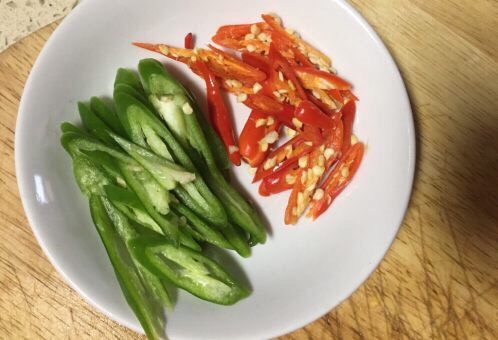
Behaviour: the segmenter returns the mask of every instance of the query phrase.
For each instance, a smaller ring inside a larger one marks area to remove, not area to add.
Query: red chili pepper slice
[[[336,75],[309,67],[295,67],[294,69],[298,78],[306,89],[312,89],[329,90],[333,89],[342,90],[350,90],[351,86],[348,82]]]
[[[307,100],[303,100],[297,105],[295,112],[295,117],[305,124],[326,130],[330,131],[336,126],[336,122],[333,119],[323,112],[315,105],[311,102]]]
[[[207,96],[210,116],[213,126],[222,139],[230,159],[232,163],[238,166],[241,162],[240,155],[234,136],[235,136],[232,121],[226,106],[221,96],[219,86],[215,76],[201,59],[197,59],[196,65],[200,71],[205,81],[207,89]]]
[[[260,195],[264,196],[268,196],[288,190],[292,188],[297,178],[298,168],[294,167],[289,167],[284,170],[280,172],[270,175],[264,178],[260,184],[258,191]]]
[[[269,152],[269,144],[264,150],[260,142],[266,137],[266,135],[272,131],[278,131],[280,124],[276,121],[269,125],[268,124],[268,115],[258,110],[253,110],[250,115],[240,135],[239,140],[240,154],[251,167],[256,167],[261,164],[261,163]],[[263,124],[257,123],[259,121],[265,122]]]
[[[317,218],[330,206],[333,201],[344,189],[351,181],[358,169],[363,157],[364,151],[364,143],[358,142],[349,149],[330,174],[322,185],[323,195],[322,197],[311,202],[311,207],[307,215],[315,220]]]
[[[184,47],[187,49],[192,49],[193,47],[193,34],[190,32],[185,36],[184,41]]]
[[[345,105],[344,105],[341,111],[344,133],[344,137],[341,151],[343,155],[347,152],[351,145],[351,139],[354,120],[355,119],[356,107],[355,101],[350,101]]]

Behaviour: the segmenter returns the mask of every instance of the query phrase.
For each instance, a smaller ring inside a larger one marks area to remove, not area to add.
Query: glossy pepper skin
[[[231,305],[248,296],[251,292],[239,283],[217,263],[199,252],[194,251],[182,246],[176,247],[160,238],[150,237],[139,237],[130,242],[131,250],[135,258],[145,267],[157,276],[169,281],[175,285],[204,300],[223,305]]]

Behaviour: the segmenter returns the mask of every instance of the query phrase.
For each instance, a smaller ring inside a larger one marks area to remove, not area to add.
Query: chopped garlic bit
[[[250,40],[255,39],[255,35],[252,33],[248,33],[250,34],[246,34],[244,39],[246,40]]]
[[[260,32],[260,28],[255,24],[253,24],[252,26],[251,24],[250,30],[252,34],[256,35]]]
[[[324,170],[325,170],[323,166],[315,165],[312,169],[314,174],[317,176],[321,176],[323,174]]]
[[[296,176],[289,174],[287,174],[285,178],[286,182],[286,183],[291,185],[295,183],[296,179]]]
[[[318,165],[323,166],[324,166],[324,157],[323,155],[319,155],[318,164]]]
[[[358,139],[356,135],[352,134],[351,137],[351,145],[353,145],[357,144],[359,140]]]
[[[307,177],[307,172],[305,171],[303,171],[301,175],[301,183],[304,184],[306,183],[308,176]]]
[[[308,160],[308,156],[306,155],[301,157],[300,157],[298,161],[298,164],[300,168],[305,168],[307,166]]]
[[[263,166],[264,170],[267,170],[275,166],[277,161],[276,157],[273,157],[266,160]]]
[[[182,112],[183,110],[184,114],[187,114],[188,115],[193,113],[193,110],[191,106],[188,102],[185,102],[182,107]]]
[[[335,150],[332,148],[326,148],[324,151],[324,155],[326,160],[330,159],[335,153]]]
[[[257,168],[255,167],[250,167],[249,166],[248,171],[250,175],[255,175],[257,170]]]
[[[286,28],[285,31],[290,34],[292,35],[296,32],[291,28]]]
[[[273,94],[277,99],[281,98],[281,94],[276,90],[274,92],[273,90]]]
[[[283,82],[284,80],[284,76],[282,72],[280,71],[278,71],[278,76],[279,80]]]
[[[256,122],[255,127],[257,128],[263,126],[265,126],[267,122],[267,119],[263,118],[259,118],[261,119],[257,119]]]
[[[299,119],[294,117],[293,119],[292,117],[292,122],[297,128],[301,128],[303,125],[303,124]]]
[[[319,200],[323,198],[324,194],[324,190],[319,188],[319,189],[316,190],[313,196],[314,201],[315,200]]]
[[[297,133],[296,131],[286,126],[285,125],[284,129],[287,136],[291,138],[295,136]]]
[[[311,193],[315,188],[316,187],[316,183],[313,183],[307,187],[306,188],[305,190]]]
[[[244,85],[239,81],[234,79],[227,79],[225,82],[227,86],[235,88],[240,88]]]
[[[294,83],[289,79],[287,82],[292,91],[296,90]]]
[[[252,87],[254,93],[256,94],[257,93],[263,88],[261,84],[257,82],[253,85],[253,89]]]
[[[237,95],[237,102],[242,103],[240,102],[244,102],[248,98],[247,94],[243,93],[241,93]]]
[[[347,167],[343,167],[341,170],[341,176],[345,178],[348,177],[349,173],[349,169]]]
[[[259,143],[259,147],[262,152],[266,152],[268,149],[268,144],[265,140],[264,137],[262,140],[257,143]]]
[[[231,154],[239,151],[239,148],[238,147],[233,145],[229,145],[228,148],[229,154]]]
[[[288,92],[288,90],[286,89],[280,89],[277,91],[281,94],[287,94]]]
[[[308,146],[313,146],[313,143],[310,141],[305,141],[304,144]]]
[[[197,57],[194,55],[192,56],[190,57],[192,58],[190,58],[192,62],[196,62],[197,61]]]
[[[254,45],[250,44],[249,43],[246,47],[249,52],[253,52],[257,49],[256,48]]]
[[[279,137],[278,133],[275,131],[271,131],[264,137],[267,143],[271,144],[277,141]]]
[[[274,118],[272,117],[274,116],[268,116],[266,123],[267,126],[270,126],[274,124],[275,122]]]
[[[286,158],[290,158],[292,154],[293,150],[292,144],[291,146],[290,144],[286,146],[284,150],[285,150],[285,156]]]
[[[319,94],[316,90],[312,90],[312,93],[315,98],[320,99],[321,97],[320,92]]]
[[[159,45],[159,50],[162,54],[167,55],[169,54],[169,48],[167,46],[163,45]]]
[[[263,33],[259,33],[261,34],[258,34],[257,38],[261,41],[263,42],[267,42],[268,41],[268,37],[267,34]]]

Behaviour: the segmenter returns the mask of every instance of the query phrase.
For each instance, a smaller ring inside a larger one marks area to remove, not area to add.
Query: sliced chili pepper
[[[294,117],[294,107],[290,105],[280,103],[272,98],[266,95],[258,93],[258,94],[249,95],[247,99],[244,102],[245,105],[254,110],[262,111],[267,115],[273,115],[275,119],[282,123],[282,124],[291,128],[296,129],[292,122],[292,118]]]
[[[317,106],[324,112],[331,116],[331,117],[338,114],[338,115],[340,119],[340,113],[341,112],[337,113],[337,111],[332,109],[319,99],[310,93],[308,93],[308,97],[307,95],[308,100],[312,102]]]
[[[297,174],[299,170],[297,167],[289,167],[284,170],[278,173],[272,174],[264,178],[261,183],[258,191],[260,195],[265,196],[269,196],[292,188],[297,178]]]
[[[316,135],[316,131],[311,132],[307,129],[280,146],[276,149],[271,151],[266,158],[266,161],[259,166],[253,179],[254,183],[268,176],[279,172],[294,164],[297,164],[299,158],[304,155],[310,152],[315,148],[313,147],[321,144],[321,137]]]
[[[190,32],[185,36],[184,41],[184,47],[187,49],[192,49],[193,47],[193,34]]]
[[[280,70],[287,79],[291,81],[297,92],[298,96],[302,99],[306,99],[306,94],[299,81],[298,80],[294,70],[290,66],[286,60],[281,56],[275,48],[273,42],[272,42],[270,46],[269,56],[274,68]]]
[[[350,182],[357,171],[361,162],[364,152],[364,147],[363,143],[359,142],[352,146],[339,162],[321,186],[321,190],[323,190],[323,194],[321,198],[312,201],[310,210],[307,215],[315,220],[317,218],[330,206],[333,201],[344,189]]]
[[[215,76],[208,68],[202,60],[198,59],[196,63],[204,78],[206,85],[209,110],[212,123],[215,129],[220,136],[224,144],[230,159],[234,165],[240,165],[240,154],[236,145],[234,134],[233,124],[226,106],[221,96],[219,86]]]
[[[196,59],[202,59],[215,76],[226,79],[234,79],[242,82],[251,84],[255,82],[260,82],[266,79],[266,74],[263,72],[247,64],[231,55],[212,46],[210,46],[212,50],[202,49],[191,50],[193,49],[178,48],[163,44],[154,44],[134,42],[132,45],[159,53],[171,59],[179,61],[188,65],[198,74],[201,72],[197,69]]]
[[[330,58],[329,58],[324,54],[297,36],[293,35],[286,31],[278,21],[272,16],[267,14],[263,14],[262,17],[265,22],[276,32],[281,35],[285,37],[298,47],[302,48],[308,55],[310,54],[320,59],[326,66],[330,66],[331,64]]]
[[[268,125],[268,115],[257,110],[253,110],[250,115],[240,135],[239,140],[240,153],[246,162],[252,167],[258,167],[265,158],[269,151],[269,146],[267,145],[265,150],[260,143],[266,136],[266,135],[272,131],[278,131],[279,123],[275,121],[272,124]]]
[[[344,131],[343,142],[341,152],[343,155],[347,152],[351,145],[352,130],[355,117],[356,110],[356,106],[355,101],[349,101],[341,110],[343,126]]]
[[[263,72],[245,63],[239,59],[228,53],[215,47],[215,46],[208,44],[209,48],[213,51],[207,51],[215,54],[215,58],[208,58],[209,66],[214,69],[219,67],[220,61],[222,65],[220,72],[226,69],[226,75],[221,77],[227,79],[234,79],[249,83],[260,82],[266,79],[266,74]]]
[[[323,144],[319,147],[315,147],[313,151],[305,157],[306,161],[299,164],[300,168],[300,173],[295,183],[286,209],[285,220],[285,224],[295,224],[300,216],[303,214],[312,199],[312,196],[325,171],[325,158],[323,154],[325,149]]]
[[[306,124],[326,130],[331,130],[335,127],[336,123],[333,119],[323,112],[315,105],[311,102],[307,100],[303,100],[297,105],[295,112],[295,117],[305,124]]]
[[[259,39],[257,37],[258,34],[263,33],[268,34],[269,26],[263,22],[258,23],[251,24],[231,25],[221,26],[212,38],[212,41],[222,46],[237,50],[247,49],[247,45],[251,45],[255,52],[261,53],[267,51],[268,46]],[[254,24],[257,28],[257,34],[251,33],[251,28]],[[247,36],[253,34],[253,39]]]
[[[333,89],[344,90],[350,90],[351,86],[348,82],[336,75],[309,67],[295,67],[294,69],[298,78],[299,78],[305,88],[310,89],[314,89],[329,90]]]
[[[271,67],[268,58],[266,58],[260,55],[260,54],[248,52],[243,52],[241,55],[242,59],[245,63],[250,65],[266,73],[267,77],[268,76],[270,75]]]

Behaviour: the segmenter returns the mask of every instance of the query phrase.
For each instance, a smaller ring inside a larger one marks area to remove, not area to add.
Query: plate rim
[[[26,139],[20,127],[25,119],[25,109],[27,98],[32,90],[32,80],[40,62],[51,47],[57,36],[63,32],[65,27],[71,23],[82,7],[91,6],[98,1],[85,0],[81,3],[64,18],[47,40],[34,62],[26,81],[20,100],[16,122],[14,144],[14,156],[16,179],[19,191],[19,195],[27,220],[40,247],[51,264],[69,287],[75,291],[89,304],[103,314],[119,324],[140,334],[144,334],[143,330],[105,308],[100,302],[93,299],[82,290],[63,269],[57,259],[43,240],[37,220],[34,215],[34,205],[27,197],[32,195],[30,190],[26,186],[29,170],[24,166],[20,149]],[[404,94],[402,100],[405,107],[408,123],[408,170],[409,176],[405,186],[402,190],[404,197],[399,197],[403,202],[403,210],[397,223],[397,228],[393,229],[393,234],[388,236],[389,241],[379,255],[371,261],[371,267],[364,276],[355,280],[359,283],[352,285],[350,289],[341,294],[336,304],[323,310],[319,308],[312,313],[308,313],[309,317],[302,319],[301,323],[290,327],[281,327],[278,332],[266,332],[264,338],[271,338],[290,333],[303,327],[320,318],[340,305],[365,283],[382,262],[397,236],[407,213],[413,190],[416,162],[416,139],[413,112],[407,88],[397,64],[392,55],[381,38],[364,17],[350,4],[344,0],[326,0],[336,3],[352,16],[370,37],[383,54],[389,67],[392,68]],[[261,332],[256,332],[255,337],[261,337]]]

